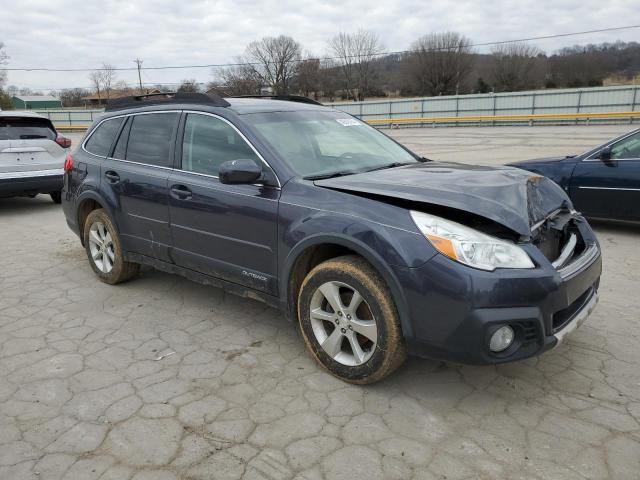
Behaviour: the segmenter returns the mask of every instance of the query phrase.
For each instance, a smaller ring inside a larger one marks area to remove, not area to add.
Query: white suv
[[[55,203],[60,203],[64,161],[72,141],[58,134],[50,120],[33,112],[1,111],[0,116],[0,197],[25,196],[33,197],[40,193],[49,194]]]

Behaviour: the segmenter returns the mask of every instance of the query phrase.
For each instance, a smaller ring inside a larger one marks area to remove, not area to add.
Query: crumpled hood
[[[527,236],[531,235],[531,226],[545,218],[553,211],[561,207],[570,208],[571,202],[559,186],[547,178],[515,168],[501,166],[493,167],[446,162],[427,162],[403,167],[394,168],[315,181],[318,186],[349,192],[360,192],[448,207],[472,213],[490,219],[511,229],[521,235]]]

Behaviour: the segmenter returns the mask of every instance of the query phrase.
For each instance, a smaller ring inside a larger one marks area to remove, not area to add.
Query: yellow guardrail
[[[534,114],[512,115],[461,116],[459,117],[413,117],[401,118],[369,119],[364,121],[372,125],[386,125],[390,124],[395,125],[414,123],[444,123],[477,122],[514,121],[564,120],[578,120],[582,119],[586,120],[597,119],[620,118],[625,119],[640,118],[640,111],[632,112],[599,112],[564,114]]]
[[[54,121],[54,125],[57,130],[66,131],[64,130],[78,131],[85,130],[91,125],[78,125],[60,124],[56,124]]]

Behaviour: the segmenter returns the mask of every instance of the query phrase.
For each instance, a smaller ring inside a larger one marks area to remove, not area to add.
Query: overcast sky
[[[9,67],[91,68],[107,62],[119,67],[131,67],[136,56],[144,60],[144,66],[224,63],[231,61],[254,39],[281,34],[290,35],[302,44],[305,51],[318,55],[326,54],[326,41],[340,31],[352,31],[363,28],[377,32],[387,50],[405,50],[417,37],[430,32],[450,30],[458,31],[477,43],[622,26],[638,23],[639,0],[495,0],[491,1],[401,0],[326,0],[322,1],[184,0],[0,0],[0,39],[10,57]],[[9,72],[9,84],[36,89],[88,86],[87,73]],[[533,42],[547,52],[569,45],[621,40],[640,40],[640,29],[636,29]],[[212,80],[210,68],[193,70],[143,71],[143,83],[177,82],[185,78],[195,78],[199,83]],[[118,78],[133,84],[137,81],[137,73],[119,71]]]

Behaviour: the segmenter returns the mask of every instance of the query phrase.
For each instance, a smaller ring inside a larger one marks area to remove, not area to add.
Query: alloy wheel
[[[337,362],[347,366],[357,366],[367,362],[375,351],[377,342],[378,332],[376,321],[369,306],[360,293],[353,287],[343,282],[331,281],[323,284],[314,292],[310,305],[310,321],[316,339],[324,351]]]
[[[104,224],[101,222],[95,222],[90,226],[89,239],[89,244],[92,260],[98,269],[104,273],[109,273],[113,268],[115,257],[114,245],[111,235]]]

